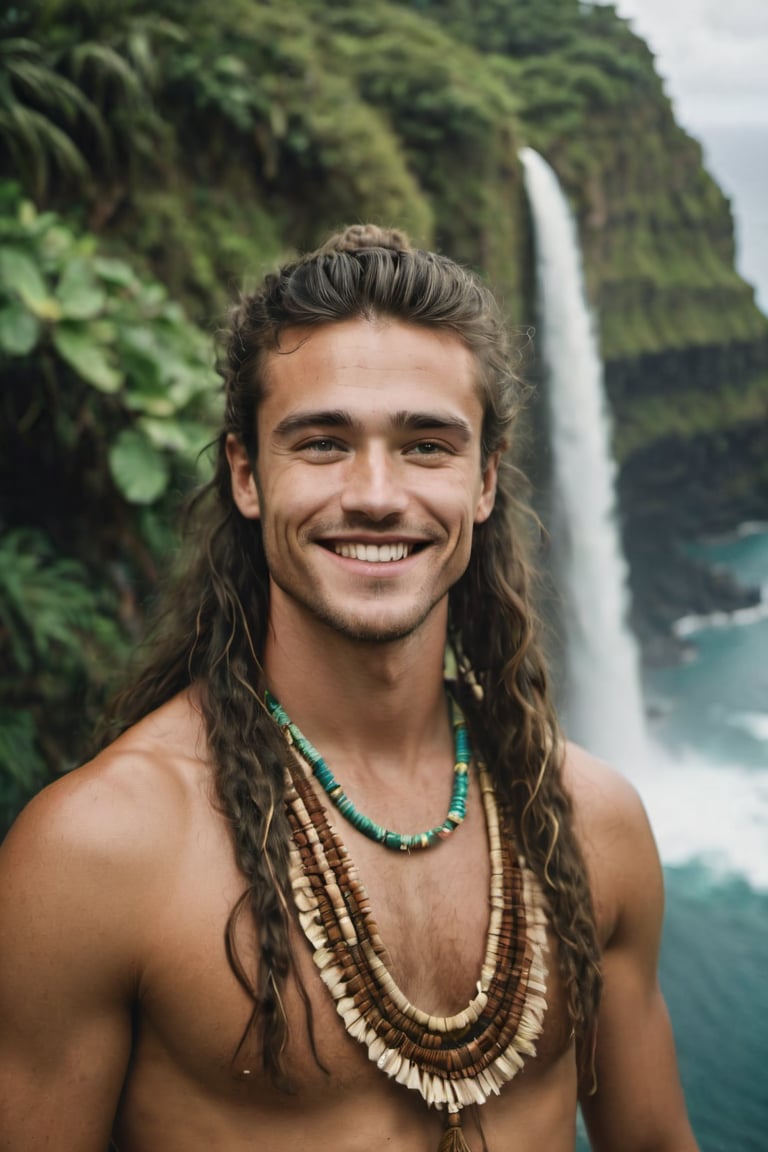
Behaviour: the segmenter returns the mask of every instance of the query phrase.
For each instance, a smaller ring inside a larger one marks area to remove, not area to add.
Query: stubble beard
[[[419,600],[418,595],[404,617],[389,624],[377,622],[368,618],[369,613],[355,615],[332,603],[319,594],[314,594],[308,581],[292,580],[282,573],[279,564],[271,565],[270,546],[264,538],[263,543],[271,583],[278,588],[290,602],[338,635],[358,643],[382,644],[404,640],[418,631],[448,592],[448,588],[434,596]],[[387,581],[382,580],[380,584],[374,583],[370,591],[371,615],[375,615],[377,599],[384,605],[391,589]],[[430,544],[442,543],[442,536],[430,525],[417,525],[414,534]],[[334,523],[314,524],[313,535],[333,536],[339,527]],[[369,521],[364,517],[352,518],[344,524],[345,531],[355,527],[370,528]],[[393,516],[393,524],[377,524],[378,530],[399,528]]]
[[[417,632],[447,593],[441,594],[437,599],[426,604],[415,604],[406,618],[394,621],[390,624],[382,623],[352,614],[334,606],[318,596],[311,595],[304,589],[298,589],[271,574],[272,581],[281,591],[286,598],[338,635],[357,643],[380,644],[404,640]],[[375,613],[375,598],[372,612]]]

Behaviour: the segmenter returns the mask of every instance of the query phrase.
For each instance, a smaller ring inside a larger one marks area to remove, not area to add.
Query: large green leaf
[[[168,416],[173,414],[176,407],[169,395],[166,379],[163,349],[159,347],[151,324],[145,323],[140,325],[120,324],[117,345],[121,364],[125,368],[126,380],[125,405],[128,409],[150,413],[156,416]]]
[[[0,310],[0,351],[11,356],[25,356],[34,348],[40,336],[41,326],[37,318],[19,303],[14,302]]]
[[[94,271],[105,281],[123,287],[136,283],[136,276],[131,266],[119,259],[98,256],[93,259]]]
[[[29,310],[42,319],[55,320],[60,316],[60,308],[57,301],[52,298],[40,270],[31,257],[21,249],[3,246],[0,250],[0,284],[18,295]]]
[[[106,350],[96,341],[87,326],[62,323],[53,328],[52,339],[58,353],[81,377],[100,391],[108,393],[116,393],[123,383],[123,375],[113,365]]]
[[[17,248],[3,247],[0,251],[0,278],[4,286],[18,293],[22,298],[45,299],[48,293],[44,278],[34,261],[27,253]]]
[[[131,411],[143,412],[156,417],[172,417],[176,411],[176,407],[168,396],[167,391],[161,381],[154,381],[148,377],[138,382],[131,378],[131,387],[127,389],[124,402],[127,409]]]
[[[102,311],[106,298],[104,290],[98,282],[89,264],[81,258],[76,258],[67,262],[56,289],[55,295],[61,304],[62,314],[65,318],[80,320],[92,319]]]
[[[155,447],[165,449],[189,457],[200,453],[212,439],[211,427],[194,420],[184,419],[158,419],[151,415],[145,415],[138,418],[138,424],[147,437]]]
[[[40,251],[46,260],[56,265],[60,264],[75,244],[75,238],[71,230],[58,222],[58,218],[53,214],[45,213],[36,217],[28,226],[30,234],[40,234]],[[46,226],[42,227],[47,217],[52,217],[52,221]]]
[[[128,501],[135,504],[150,504],[164,492],[169,480],[169,471],[166,457],[148,441],[146,437],[132,429],[125,429],[119,435],[109,451],[109,462],[110,470],[117,486]]]

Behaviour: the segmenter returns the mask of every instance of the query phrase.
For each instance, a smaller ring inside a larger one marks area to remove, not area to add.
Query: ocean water
[[[649,680],[648,693],[660,712],[652,730],[655,741],[664,751],[663,773],[653,774],[644,793],[666,868],[667,906],[660,975],[675,1032],[680,1068],[691,1119],[703,1152],[768,1152],[768,610],[768,531],[751,530],[703,549],[714,562],[725,565],[743,579],[764,587],[764,610],[680,623],[695,647],[695,657],[677,668],[657,671]]]
[[[730,538],[700,543],[696,551],[764,591],[760,607],[735,614],[681,620],[677,631],[691,644],[690,658],[678,666],[648,674],[644,686],[650,719],[643,761],[628,769],[647,806],[664,865],[667,897],[660,975],[674,1030],[680,1071],[691,1121],[702,1152],[768,1152],[768,524],[735,526]],[[707,166],[730,197],[735,216],[738,270],[754,287],[763,312],[768,308],[768,124],[700,129]],[[581,1130],[577,1152],[587,1152],[589,1145]]]
[[[702,1152],[768,1152],[768,528],[748,525],[729,539],[700,548],[713,562],[726,565],[744,580],[762,585],[766,602],[756,611],[679,622],[692,647],[690,659],[677,667],[658,670],[647,677],[646,698],[652,705],[644,763],[635,763],[628,772],[645,800],[664,866],[667,898],[659,977],[669,1009],[689,1115]],[[577,1151],[588,1152],[589,1143],[580,1129]]]

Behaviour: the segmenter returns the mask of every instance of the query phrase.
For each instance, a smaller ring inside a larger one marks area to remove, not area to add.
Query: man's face
[[[447,592],[465,571],[470,555],[473,525],[486,519],[493,508],[498,458],[481,467],[482,408],[475,381],[476,367],[472,354],[457,336],[393,321],[352,320],[310,329],[294,329],[284,333],[281,350],[268,356],[265,395],[258,412],[258,456],[255,483],[243,448],[232,438],[228,445],[235,499],[243,515],[260,519],[271,580],[271,621],[274,627],[325,626],[356,640],[389,641],[411,634],[441,605],[440,627],[444,627]]]

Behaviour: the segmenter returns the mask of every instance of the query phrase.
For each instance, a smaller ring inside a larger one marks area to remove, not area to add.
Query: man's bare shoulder
[[[568,746],[565,765],[565,781],[573,801],[576,828],[588,868],[601,949],[603,987],[596,1038],[595,1067],[597,1092],[589,1076],[582,1086],[581,1105],[593,1147],[602,1149],[649,1148],[696,1152],[697,1144],[690,1130],[678,1077],[669,1018],[658,984],[658,961],[664,913],[664,885],[660,859],[642,800],[632,783],[622,774],[578,747]]]
[[[573,802],[575,828],[589,871],[594,899],[603,938],[607,940],[621,920],[625,909],[631,904],[639,910],[646,906],[650,919],[656,919],[663,904],[663,882],[657,849],[643,803],[635,786],[622,773],[576,745],[568,744],[564,765],[564,782]]]
[[[27,1147],[30,1133],[35,1147],[104,1148],[131,1055],[132,1015],[165,941],[164,918],[179,878],[179,860],[188,859],[201,830],[215,825],[206,793],[207,777],[199,717],[187,696],[180,696],[137,724],[90,762],[43,790],[22,812],[0,848],[0,1043],[0,1096],[13,1148]]]
[[[578,823],[587,834],[591,830],[598,832],[610,826],[644,821],[644,809],[637,790],[627,777],[615,768],[579,746],[568,742],[564,762],[564,782],[573,802]]]
[[[209,784],[203,724],[189,693],[179,695],[129,729],[90,762],[60,778],[33,799],[15,822],[2,847],[8,867],[25,861],[46,871],[56,859],[61,867],[80,864],[92,868],[105,864],[113,875],[123,864],[134,870],[143,861],[150,867],[189,815],[191,806],[206,794]]]

